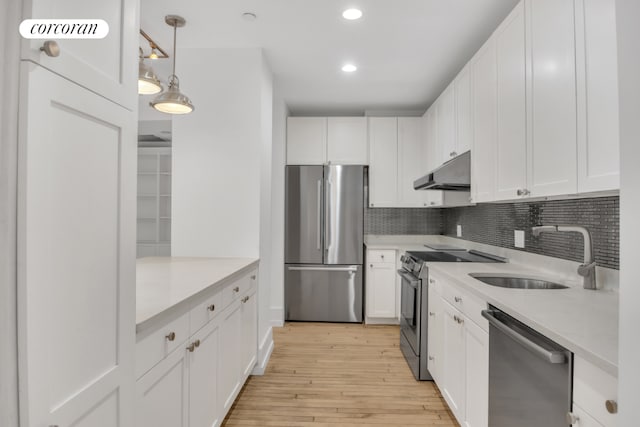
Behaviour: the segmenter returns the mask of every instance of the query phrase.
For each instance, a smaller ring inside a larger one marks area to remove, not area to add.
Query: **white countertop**
[[[192,298],[214,286],[223,284],[231,277],[257,266],[258,258],[200,258],[178,257],[149,257],[137,260],[136,267],[136,323],[138,332],[149,322],[171,309],[183,304],[187,304]]]
[[[598,366],[613,375],[617,376],[618,354],[618,293],[614,291],[597,290],[593,291],[583,289],[581,282],[567,282],[545,272],[515,264],[453,263],[428,263],[430,271],[445,278],[480,297],[484,300],[522,322],[583,358]],[[469,276],[469,273],[484,273],[513,274],[521,277],[540,278],[571,286],[567,289],[543,290],[508,289],[485,284]]]
[[[426,243],[442,243],[469,249],[476,249],[508,258],[510,262],[506,264],[460,263],[428,263],[432,271],[471,292],[587,360],[617,377],[618,355],[618,319],[619,293],[614,290],[584,290],[580,279],[576,272],[578,263],[503,248],[499,248],[444,236],[384,236],[370,235],[365,237],[366,249],[429,250],[422,245]],[[483,283],[467,275],[474,272],[483,273],[512,274],[525,277],[540,278],[567,285],[570,289],[554,290],[531,290],[498,288]],[[617,271],[599,269],[599,283],[617,280]]]

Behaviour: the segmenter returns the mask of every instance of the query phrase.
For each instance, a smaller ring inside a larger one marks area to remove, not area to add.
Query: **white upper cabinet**
[[[483,202],[495,200],[496,142],[496,63],[496,51],[495,38],[490,38],[472,60],[473,90],[473,138],[471,162],[472,176],[472,196],[474,202]]]
[[[465,152],[471,149],[473,136],[472,104],[471,68],[469,64],[462,69],[454,81],[456,118],[456,142],[454,151],[457,155]]]
[[[414,181],[428,172],[423,161],[422,151],[424,148],[422,119],[419,117],[398,117],[398,169],[399,173],[398,180],[398,187],[399,205],[403,207],[422,207],[427,205],[427,201],[428,191],[416,191],[413,185]]]
[[[577,193],[576,76],[575,49],[574,0],[534,0],[526,2],[527,8],[530,61],[527,98],[529,105],[528,111],[530,119],[530,142],[528,152],[528,191],[534,197]]]
[[[518,190],[522,191],[527,185],[527,175],[526,94],[526,61],[524,4],[520,2],[495,32],[497,85],[497,129],[495,154],[496,176],[494,200],[501,200],[512,199],[518,196]]]
[[[52,71],[131,110],[137,110],[138,104],[137,85],[136,81],[138,56],[138,8],[136,0],[106,0],[98,2],[91,2],[76,0],[26,0],[24,4],[24,19],[34,18],[45,19],[103,19],[109,24],[109,34],[103,39],[80,40],[64,39],[56,40],[60,49],[59,57],[50,57],[40,50],[46,40],[35,40],[23,39],[22,58],[35,62]]]
[[[287,122],[287,164],[298,165],[321,165],[327,162],[327,117],[288,117]]]
[[[329,117],[327,125],[328,126],[327,137],[327,160],[333,163],[342,164],[357,164],[364,165],[368,164],[367,121],[365,117]]]
[[[365,117],[288,117],[287,122],[287,164],[296,165],[321,165],[329,162],[337,164],[368,164],[367,121]]]
[[[437,116],[437,132],[436,157],[440,159],[439,164],[443,163],[457,155],[456,149],[456,110],[454,84],[450,84],[441,95],[436,102]]]
[[[576,44],[578,115],[578,192],[586,192],[619,189],[619,175],[620,165],[619,142],[617,64],[617,50],[615,0],[576,0]]]
[[[369,180],[369,207],[395,207],[398,200],[398,119],[395,117],[369,117],[369,149],[370,157]]]

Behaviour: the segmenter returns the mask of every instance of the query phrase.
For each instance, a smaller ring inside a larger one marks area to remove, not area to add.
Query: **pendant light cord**
[[[173,55],[173,65],[172,76],[175,77],[176,54],[176,39],[177,27],[177,23],[174,19],[173,25],[174,29],[174,36]]]

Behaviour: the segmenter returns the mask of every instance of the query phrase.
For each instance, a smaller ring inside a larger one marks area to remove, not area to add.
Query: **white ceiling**
[[[163,22],[165,14],[180,14],[187,20],[187,25],[178,31],[178,47],[224,48],[263,47],[278,87],[293,115],[322,114],[361,114],[366,110],[389,111],[422,111],[427,108],[519,0],[189,0],[141,0],[141,27],[170,53],[172,46],[172,29]],[[340,14],[349,7],[358,7],[364,12],[363,18],[357,21],[345,21]],[[347,74],[339,70],[345,62],[352,62],[359,67],[355,73]],[[259,17],[250,23],[240,16],[243,12],[253,12]],[[178,51],[177,75],[180,68]]]

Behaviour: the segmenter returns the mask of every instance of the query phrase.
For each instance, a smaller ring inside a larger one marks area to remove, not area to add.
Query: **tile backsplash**
[[[483,204],[478,206],[446,209],[443,214],[443,234],[456,238],[456,225],[462,225],[462,238],[471,241],[581,262],[583,261],[583,239],[579,233],[543,233],[538,237],[534,237],[531,232],[531,227],[538,225],[556,225],[571,224],[584,226],[590,230],[592,236],[595,259],[599,266],[615,269],[619,269],[619,196],[552,201],[509,203],[499,204]],[[514,230],[523,230],[525,235],[525,249],[514,247]]]
[[[383,208],[365,209],[365,234],[386,235],[418,235],[439,234],[456,237],[458,224],[462,227],[462,238],[471,241],[581,262],[583,261],[583,239],[579,233],[544,233],[535,238],[531,232],[531,227],[538,225],[576,224],[584,226],[590,230],[592,236],[595,260],[599,266],[615,269],[619,269],[619,196],[606,197],[565,200],[490,204],[483,204],[475,206],[443,209],[421,209]],[[524,230],[525,248],[516,248],[514,244],[514,230]]]
[[[442,209],[406,208],[365,208],[364,225],[365,234],[384,235],[426,235],[433,234],[437,235],[442,234],[443,226]]]

